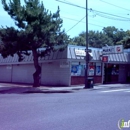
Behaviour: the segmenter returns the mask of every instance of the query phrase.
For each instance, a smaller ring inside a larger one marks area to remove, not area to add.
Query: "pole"
[[[86,63],[85,76],[85,87],[83,88],[87,89],[88,87],[88,67],[89,59],[88,55],[89,57],[88,52],[88,0],[86,0]]]

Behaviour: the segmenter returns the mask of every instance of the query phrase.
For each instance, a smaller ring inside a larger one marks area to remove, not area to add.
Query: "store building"
[[[53,52],[48,56],[41,58],[39,58],[39,62],[41,67],[42,72],[41,75],[41,81],[40,81],[42,85],[64,86],[66,86],[84,84],[85,64],[85,48],[86,47],[69,45],[64,51],[56,50],[58,51]],[[92,50],[89,54],[90,62],[89,61],[88,71],[88,75],[89,77],[93,77],[94,81],[94,84],[110,83],[117,82],[129,82],[130,78],[130,57],[129,52],[125,52],[118,54],[108,54],[110,55],[106,58],[110,59],[107,61],[102,61],[103,57],[102,53],[102,49],[92,48],[88,48]],[[33,64],[33,57],[31,53],[29,56],[25,56],[25,58],[22,62],[18,62],[18,56],[14,54],[14,57],[8,56],[8,57],[4,59],[0,55],[0,82],[24,83],[27,83],[32,84],[33,82],[33,76],[32,76],[35,71]]]

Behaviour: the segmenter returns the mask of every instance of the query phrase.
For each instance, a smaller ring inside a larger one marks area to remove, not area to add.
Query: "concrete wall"
[[[12,76],[11,75],[13,66],[12,68],[12,65],[1,65],[0,68],[0,81],[3,82],[11,82],[12,80]]]
[[[52,62],[48,63],[43,63],[42,66],[42,71],[41,80],[41,84],[48,85],[59,85],[70,86],[71,75],[70,74],[70,64],[67,65],[63,64],[59,63],[61,62]]]
[[[70,64],[68,64],[70,62],[52,62],[48,63],[42,63],[41,65],[42,69],[41,78],[41,84],[46,85],[56,85],[60,86],[61,85],[66,86],[70,86],[70,82],[71,78],[70,73]],[[9,66],[6,65],[0,66],[0,81],[3,82],[7,82],[24,83],[33,83],[33,73],[35,72],[35,68],[34,68],[33,64],[18,64]],[[66,63],[68,63],[67,64],[63,64]]]
[[[35,71],[33,64],[20,64],[18,65],[13,65],[12,76],[12,82],[25,83],[33,83],[33,74]]]

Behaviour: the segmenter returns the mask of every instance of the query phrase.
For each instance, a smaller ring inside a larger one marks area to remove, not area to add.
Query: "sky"
[[[123,29],[124,31],[129,30],[130,30],[130,6],[130,0],[88,0],[88,30],[98,31],[102,31],[103,28],[109,26],[114,26],[119,29]],[[60,16],[63,20],[63,25],[62,29],[64,29],[66,33],[72,37],[78,36],[81,32],[86,31],[86,17],[85,19],[86,13],[86,9],[81,8],[70,5],[54,0],[40,0],[43,1],[45,8],[49,10],[53,13],[55,13],[57,10],[58,5],[60,8]],[[14,22],[6,12],[4,11],[2,6],[0,2],[0,25],[2,26],[6,26],[10,27],[11,26],[15,26]],[[67,2],[86,8],[86,0],[62,0],[60,1]],[[24,0],[20,0],[22,1]]]

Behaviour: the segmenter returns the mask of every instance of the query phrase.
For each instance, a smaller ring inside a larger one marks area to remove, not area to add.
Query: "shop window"
[[[95,64],[93,63],[89,63],[88,66],[88,76],[94,76],[95,68]]]
[[[111,74],[114,75],[118,75],[119,73],[119,65],[114,65],[112,66],[112,70]]]
[[[94,75],[98,76],[101,76],[101,63],[94,63],[92,62],[88,64],[88,76],[96,76]],[[85,76],[85,73],[86,65],[84,65],[82,64],[83,65],[78,64],[80,65],[74,64],[72,64],[71,67],[71,76]]]
[[[96,63],[96,76],[101,76],[101,63]]]
[[[84,76],[85,72],[85,65],[71,65],[71,76]]]

